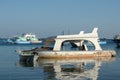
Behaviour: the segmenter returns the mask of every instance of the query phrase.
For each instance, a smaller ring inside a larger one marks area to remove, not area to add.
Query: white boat
[[[102,50],[102,49],[98,41],[99,37],[98,38],[98,34],[97,32],[98,28],[94,28],[92,32],[90,33],[84,33],[84,31],[82,31],[78,34],[70,35],[59,35],[54,38],[48,39],[45,41],[45,45],[43,47],[30,50],[22,50],[18,51],[19,55],[24,56],[32,54],[31,55],[37,54],[36,55],[40,58],[84,58],[99,57],[112,57],[116,55],[116,54],[114,50]],[[72,51],[67,51],[64,49],[63,48],[65,42],[74,43],[77,47],[77,49]],[[92,50],[90,46],[90,49],[88,45],[87,47],[88,42],[92,44],[93,46]],[[53,48],[48,47],[52,44],[50,43],[54,43],[54,44]],[[86,43],[87,41],[87,45]]]
[[[13,43],[18,44],[37,44],[41,43],[41,40],[40,39],[36,37],[36,35],[30,33],[28,34],[23,34],[20,36],[15,37],[12,39]]]

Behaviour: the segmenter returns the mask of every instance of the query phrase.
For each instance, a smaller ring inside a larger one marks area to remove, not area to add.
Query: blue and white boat
[[[14,44],[38,44],[42,42],[39,38],[35,37],[37,36],[30,33],[28,34],[23,34],[20,36],[15,37],[11,39]]]

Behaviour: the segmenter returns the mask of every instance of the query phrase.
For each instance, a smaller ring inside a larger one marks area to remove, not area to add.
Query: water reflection
[[[32,66],[29,64],[32,64],[34,68],[35,67],[42,67],[43,71],[44,74],[45,72],[45,76],[44,79],[46,80],[50,79],[48,80],[52,79],[63,80],[79,80],[77,79],[82,80],[97,80],[99,73],[100,66],[101,66],[103,61],[112,61],[115,59],[113,58],[107,57],[109,58],[104,58],[88,59],[40,59],[37,61],[32,62],[34,63],[27,64],[29,63],[23,64],[19,64],[23,66],[23,65],[26,66]]]
[[[34,63],[32,62],[26,62],[19,60],[18,64],[16,65],[19,65],[23,67],[33,67],[34,65]]]

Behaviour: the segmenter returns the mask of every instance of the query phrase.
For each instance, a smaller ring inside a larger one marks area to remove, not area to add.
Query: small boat
[[[64,58],[87,58],[102,57],[112,57],[116,55],[115,51],[113,50],[102,50],[101,46],[100,45],[98,40],[99,40],[98,34],[97,32],[98,28],[94,28],[92,32],[90,33],[84,33],[84,31],[82,31],[78,34],[68,35],[59,35],[53,38],[49,38],[45,40],[45,45],[44,43],[43,47],[39,48],[37,48],[29,50],[19,50],[17,51],[21,57],[22,55],[23,57],[28,55],[29,57],[29,55],[36,56],[36,55],[40,58],[53,58],[51,59],[56,58],[58,59],[61,58],[59,59]],[[73,44],[73,43],[77,46],[76,49],[67,50],[67,52],[64,48],[64,44],[66,41],[68,45],[68,42]],[[94,46],[88,46],[87,47],[88,43],[92,44]],[[52,47],[48,47],[52,44],[54,43],[54,46]]]
[[[22,36],[19,36],[18,38],[18,36],[11,39],[11,41],[15,44],[38,44],[42,42],[39,38],[35,37],[37,36],[30,33],[28,34],[22,34]],[[9,39],[9,41],[10,41],[10,40]]]
[[[116,44],[118,49],[119,47],[120,49],[120,34],[117,35],[116,34],[113,40]]]
[[[106,39],[99,39],[99,43],[100,45],[104,45],[108,43],[107,42]]]

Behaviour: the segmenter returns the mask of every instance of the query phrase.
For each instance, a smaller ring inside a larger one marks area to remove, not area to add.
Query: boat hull
[[[42,42],[40,41],[16,41],[15,44],[40,44]]]
[[[23,42],[21,41],[17,42],[14,43],[16,44],[30,44],[30,42],[26,41]]]
[[[24,56],[26,55],[22,56],[24,55],[18,55],[20,56],[20,60],[18,61],[25,62],[32,62],[34,58],[34,55]]]
[[[38,51],[28,52],[24,52],[20,51],[20,53],[19,51],[20,55],[24,56],[28,55],[27,56],[31,55],[29,56],[33,55],[37,55],[39,59],[40,57],[42,59],[43,58],[49,59],[52,58],[50,59],[57,58],[55,59],[69,58],[89,58],[104,57],[114,57],[116,55],[115,51],[106,50],[104,51]]]
[[[116,55],[115,51],[39,51],[41,52],[37,52],[39,57],[44,58],[86,58],[99,57],[112,57]]]

